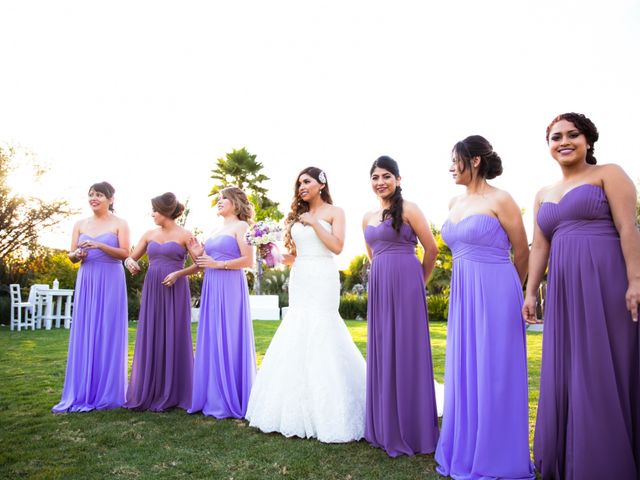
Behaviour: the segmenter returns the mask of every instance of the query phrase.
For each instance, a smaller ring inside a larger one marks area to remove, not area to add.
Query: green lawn
[[[246,422],[237,420],[218,420],[177,410],[167,413],[137,413],[122,409],[110,411],[53,415],[49,409],[59,401],[64,375],[69,331],[64,330],[11,332],[4,325],[0,330],[0,478],[80,478],[84,479],[123,478],[306,479],[436,479],[433,455],[390,459],[383,451],[371,447],[364,441],[347,444],[323,444],[314,440],[288,439],[276,434],[265,434],[248,427]],[[541,334],[529,333],[528,337],[530,380],[530,423],[532,436],[537,394],[541,349]],[[446,323],[432,323],[430,327],[436,380],[443,381]],[[259,362],[280,322],[255,321],[254,327]],[[366,347],[366,322],[347,321],[355,342],[364,354]],[[132,357],[136,324],[131,324],[129,330],[129,362]],[[196,329],[193,325],[194,344]]]

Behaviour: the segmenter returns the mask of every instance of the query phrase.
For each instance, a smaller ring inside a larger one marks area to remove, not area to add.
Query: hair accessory
[[[318,176],[319,181],[323,184],[325,184],[327,183],[326,176],[324,172],[325,171],[320,171],[319,175]]]

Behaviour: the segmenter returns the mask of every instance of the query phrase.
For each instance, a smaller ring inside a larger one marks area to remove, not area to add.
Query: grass
[[[64,377],[69,332],[63,329],[47,331],[10,332],[5,326],[0,331],[0,478],[24,478],[37,479],[80,478],[84,479],[117,478],[138,479],[157,478],[272,479],[436,479],[434,457],[429,455],[391,459],[383,451],[371,447],[364,441],[341,444],[324,444],[314,440],[288,439],[276,434],[265,434],[247,426],[246,422],[238,420],[218,420],[177,410],[166,413],[139,413],[121,409],[108,411],[54,415],[49,410],[59,401]],[[530,381],[530,423],[532,436],[537,396],[542,334],[530,333],[528,337]],[[435,322],[430,326],[436,380],[443,381],[446,324]],[[260,361],[279,323],[255,321],[254,326],[257,355]],[[348,326],[356,344],[364,355],[366,347],[366,322],[348,321]],[[132,359],[135,324],[129,324],[129,361]]]

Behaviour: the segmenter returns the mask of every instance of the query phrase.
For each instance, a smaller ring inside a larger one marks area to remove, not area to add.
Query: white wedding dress
[[[364,432],[366,375],[365,361],[354,343],[346,326],[339,314],[339,275],[332,254],[316,235],[312,227],[294,223],[291,231],[298,255],[290,273],[289,294],[289,309],[266,352],[251,391],[246,417],[252,426],[266,432],[278,432],[286,436],[314,437],[323,442],[347,442],[362,439]],[[321,219],[321,226],[330,231],[331,225]]]

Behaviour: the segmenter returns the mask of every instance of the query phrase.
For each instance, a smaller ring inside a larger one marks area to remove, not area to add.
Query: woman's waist
[[[238,258],[242,258],[239,255],[235,254],[228,254],[217,252],[213,253],[208,253],[208,254],[213,260],[220,261],[229,261],[234,260]]]
[[[593,219],[567,220],[559,222],[553,230],[553,238],[565,236],[604,237],[619,238],[618,232],[612,220],[608,219]]]
[[[386,246],[374,247],[372,254],[374,258],[389,255],[397,256],[398,255],[404,255],[415,256],[415,245],[412,244],[400,245],[395,244]]]
[[[452,254],[453,262],[463,260],[484,263],[504,264],[511,263],[510,253],[509,249],[500,247],[482,246],[468,244],[453,249]]]
[[[149,270],[170,269],[180,269],[184,268],[184,260],[155,259],[150,260],[149,266]]]
[[[329,253],[301,253],[303,254],[297,253],[295,260],[296,262],[300,261],[311,262],[315,261],[324,262],[329,262],[333,263],[334,258],[333,254]]]
[[[112,257],[108,255],[104,254],[93,255],[89,254],[82,262],[83,265],[96,264],[105,264],[122,265],[123,260]]]

